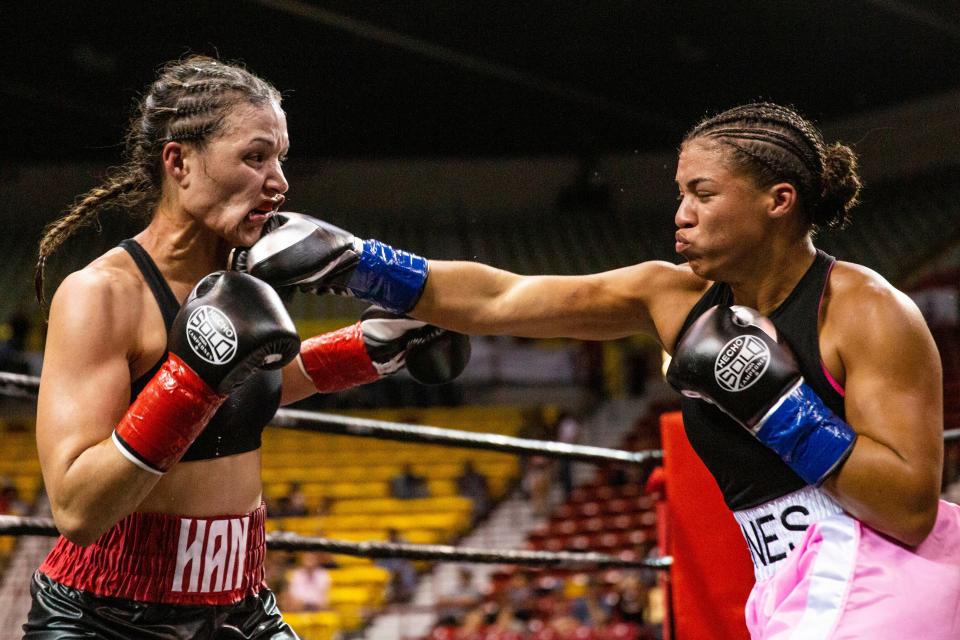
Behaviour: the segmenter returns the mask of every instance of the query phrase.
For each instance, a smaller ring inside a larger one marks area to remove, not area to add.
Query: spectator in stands
[[[269,510],[270,517],[301,517],[309,515],[309,509],[307,504],[306,497],[299,482],[295,481],[291,483],[287,493],[279,497]]]
[[[29,505],[21,499],[19,490],[15,484],[8,479],[0,478],[0,510],[0,514],[7,515],[24,516],[29,515],[30,509]]]
[[[264,563],[264,580],[275,594],[279,605],[283,609],[288,609],[286,592],[290,571],[296,564],[296,556],[290,552],[282,551],[269,551],[265,554]]]
[[[327,227],[303,240],[302,262],[275,276],[279,283],[296,274],[316,289],[389,304],[398,298],[384,293],[408,286],[400,309],[413,317],[469,333],[612,340],[643,332],[656,337],[673,356],[668,379],[685,393],[682,406],[685,430],[740,522],[753,523],[773,510],[804,514],[802,522],[773,522],[783,552],[771,557],[751,539],[743,545],[754,553],[756,581],[746,618],[755,637],[766,637],[772,629],[793,629],[814,600],[820,615],[834,615],[833,634],[854,637],[899,636],[960,638],[960,618],[940,603],[960,601],[960,551],[947,542],[960,539],[960,507],[939,499],[943,453],[942,368],[933,338],[915,304],[872,270],[832,258],[813,244],[818,229],[848,224],[861,187],[857,155],[848,145],[826,142],[816,126],[791,108],[765,102],[739,106],[702,120],[681,141],[675,177],[679,196],[674,250],[686,263],[651,261],[602,273],[573,276],[517,275],[471,261],[428,260],[392,249],[351,254],[359,241],[347,231]],[[855,558],[857,564],[843,571],[842,597],[824,603],[806,592],[815,563],[807,556]],[[858,566],[886,566],[880,578],[867,585]],[[419,267],[418,276],[393,264],[396,254]],[[876,605],[844,608],[844,602],[869,598]],[[840,548],[841,540],[853,540],[854,549]],[[776,597],[777,607],[763,606]]]
[[[627,574],[616,588],[618,596],[611,613],[618,621],[644,624],[648,590],[636,575]]]
[[[555,437],[558,442],[569,444],[576,444],[580,438],[581,428],[581,420],[571,411],[562,411],[558,417],[555,432]],[[569,500],[573,489],[573,462],[566,458],[560,458],[557,462],[557,470],[558,480],[563,491],[565,501]]]
[[[30,364],[26,356],[26,346],[31,324],[29,318],[21,312],[14,312],[8,319],[7,325],[9,330],[9,337],[0,347],[0,371],[24,374],[31,374]]]
[[[605,624],[609,619],[611,607],[604,597],[604,586],[596,576],[580,573],[569,577],[566,582],[566,591],[565,595],[570,601],[570,614],[582,625],[598,628]]]
[[[286,591],[286,605],[292,611],[316,611],[325,610],[329,608],[332,580],[326,565],[331,561],[325,554],[318,552],[306,552],[301,555],[300,562],[297,567],[290,571]]]
[[[530,501],[533,515],[541,518],[549,515],[551,509],[554,468],[552,460],[545,456],[535,455],[527,459],[525,474],[522,481],[524,490]]]
[[[463,471],[456,479],[457,490],[459,495],[469,498],[472,502],[472,522],[475,523],[486,514],[490,504],[490,493],[487,478],[476,470],[472,461],[467,459],[464,464]]]
[[[413,596],[416,588],[417,573],[412,561],[402,558],[383,558],[376,561],[377,565],[391,572],[391,577],[389,588],[389,599],[395,602],[408,602]],[[387,530],[388,542],[400,544],[406,542],[397,529],[391,528]]]
[[[403,465],[401,472],[390,480],[390,488],[391,496],[398,499],[412,499],[429,497],[429,490],[426,478],[422,476],[415,474],[411,464],[408,463]]]
[[[449,592],[439,595],[437,599],[438,617],[438,625],[457,625],[462,624],[468,611],[477,605],[481,598],[481,594],[475,583],[474,572],[467,567],[460,567],[457,574],[457,580]]]

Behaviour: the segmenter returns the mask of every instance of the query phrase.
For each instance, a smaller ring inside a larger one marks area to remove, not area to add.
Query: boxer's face
[[[183,162],[188,179],[180,183],[180,203],[187,213],[228,241],[232,246],[249,246],[257,240],[269,212],[279,206],[288,187],[281,165],[289,146],[285,114],[276,103],[260,106],[240,103],[228,114],[222,130],[200,150],[185,145]]]
[[[766,191],[758,188],[752,177],[731,169],[724,160],[722,147],[712,142],[694,139],[684,145],[679,156],[676,178],[679,190],[679,205],[674,219],[677,227],[675,250],[687,260],[693,271],[705,279],[734,281],[741,265],[747,264],[761,252],[768,226],[764,210]]]

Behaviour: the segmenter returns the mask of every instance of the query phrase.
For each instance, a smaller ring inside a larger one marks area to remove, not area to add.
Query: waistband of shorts
[[[733,512],[734,517],[739,525],[746,541],[754,567],[755,576],[758,582],[774,574],[778,567],[802,541],[808,528],[813,524],[843,511],[839,504],[818,487],[808,486],[758,506]]]
[[[257,594],[263,587],[264,572],[263,565],[266,548],[265,522],[266,508],[262,505],[248,514],[204,517],[191,517],[153,513],[133,513],[121,520],[91,545],[80,547],[61,536],[39,570],[52,579],[69,587],[101,596],[153,603],[191,605],[232,605],[248,596]]]

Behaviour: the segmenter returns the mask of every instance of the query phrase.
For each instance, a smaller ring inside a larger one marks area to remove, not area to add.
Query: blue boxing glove
[[[250,248],[233,250],[228,268],[249,273],[279,288],[294,286],[306,291],[357,297],[399,314],[404,314],[415,306],[425,286],[428,269],[425,258],[392,247],[376,240],[362,240],[344,230],[320,220],[299,213],[278,212],[267,222],[260,240]]]
[[[850,426],[827,407],[812,388],[805,384],[792,353],[776,341],[772,324],[755,310],[740,306],[714,306],[694,322],[679,342],[667,373],[668,382],[686,396],[702,399],[715,405],[745,427],[761,442],[775,452],[808,484],[819,485],[840,466],[853,449],[856,434]]]

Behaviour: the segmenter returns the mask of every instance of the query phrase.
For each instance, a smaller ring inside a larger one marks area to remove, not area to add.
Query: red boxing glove
[[[168,337],[168,358],[136,399],[115,429],[112,440],[125,457],[139,467],[156,474],[163,474],[178,462],[233,389],[257,370],[280,368],[296,356],[300,343],[294,327],[276,292],[266,284],[250,276],[235,272],[217,272],[206,277],[198,283],[175,318]]]
[[[175,354],[171,355],[137,397],[115,429],[113,439],[121,453],[140,468],[158,474],[168,471],[183,455],[228,396],[216,393]]]
[[[306,340],[301,347],[301,358],[305,372],[320,392],[328,393],[375,381],[407,367],[416,381],[428,384],[439,384],[454,379],[465,367],[470,355],[469,339],[465,335],[449,331],[375,307],[370,307],[361,315],[361,321],[351,326]]]
[[[300,354],[304,370],[319,392],[328,393],[349,388],[378,380],[381,376],[375,367],[365,347],[360,321],[353,325],[308,339],[302,343]]]

